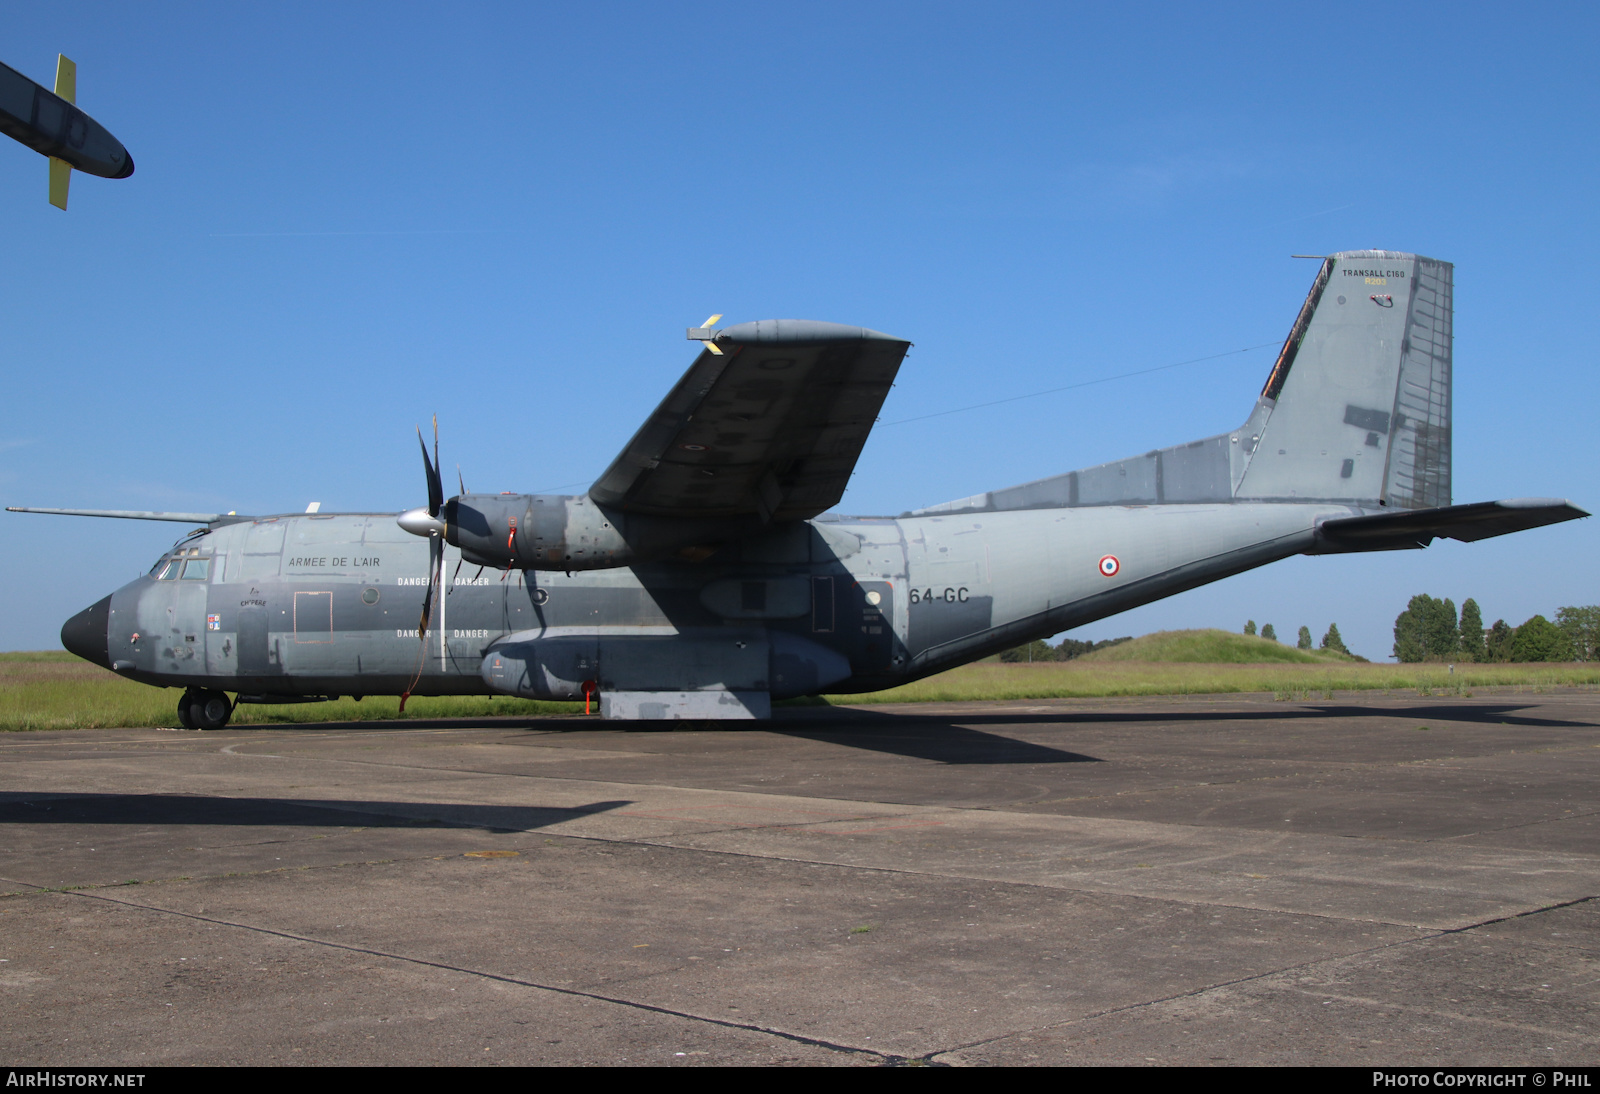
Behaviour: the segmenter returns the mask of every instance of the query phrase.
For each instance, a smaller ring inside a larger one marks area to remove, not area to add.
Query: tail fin
[[[1451,381],[1452,265],[1416,255],[1376,250],[1342,252],[1326,258],[1250,417],[1237,431],[914,511],[918,515],[1080,506],[1248,501],[1328,501],[1407,510],[1449,506],[1451,497]]]
[[[49,160],[49,184],[48,191],[50,203],[63,211],[67,209],[71,172],[71,166],[65,160],[52,156]],[[76,69],[75,63],[59,53],[55,84],[55,94],[69,103],[75,103]]]
[[[1253,415],[1237,436],[1243,470],[1233,495],[1240,500],[1336,500],[1409,510],[1450,505],[1451,437],[1452,265],[1417,255],[1374,250],[1343,252],[1327,257],[1270,375]]]

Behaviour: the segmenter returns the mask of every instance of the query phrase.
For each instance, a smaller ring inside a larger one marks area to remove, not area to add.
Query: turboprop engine
[[[749,518],[668,519],[610,512],[585,495],[466,494],[447,500],[436,517],[419,508],[397,518],[402,528],[420,536],[442,536],[447,543],[460,548],[464,562],[503,569],[571,571],[613,568],[667,556],[692,557],[721,543],[760,531],[760,524]]]
[[[403,530],[430,540],[430,588],[437,583],[444,542],[460,548],[465,563],[502,569],[570,571],[614,568],[671,556],[693,560],[707,557],[721,544],[762,532],[766,525],[754,516],[690,518],[611,512],[586,495],[471,494],[462,483],[462,494],[445,501],[439,468],[437,424],[435,420],[433,459],[418,429],[429,499],[428,505],[403,512],[396,521]],[[430,596],[424,605],[423,618],[429,617]]]

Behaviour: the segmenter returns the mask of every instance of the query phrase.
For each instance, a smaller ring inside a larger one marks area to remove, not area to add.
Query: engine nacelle
[[[468,495],[451,499],[444,508],[448,542],[461,548],[464,558],[470,563],[505,568],[560,570],[582,570],[623,566],[635,561],[636,555],[615,522],[586,496],[502,494],[498,495]]]
[[[703,551],[761,529],[755,518],[670,519],[612,513],[584,495],[469,494],[450,499],[443,508],[447,542],[460,548],[467,563],[507,569],[576,571],[620,567],[651,559]]]

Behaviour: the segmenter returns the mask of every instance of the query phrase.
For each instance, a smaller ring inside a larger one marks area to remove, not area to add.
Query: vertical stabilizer
[[[1452,265],[1417,255],[1384,251],[1350,251],[1327,257],[1273,369],[1256,410],[1240,439],[1247,462],[1234,496],[1241,500],[1333,500],[1408,509],[1450,505]]]
[[[72,166],[68,162],[52,155],[49,160],[49,176],[48,193],[50,203],[63,211],[67,208]],[[58,54],[58,63],[55,82],[55,94],[66,102],[75,104],[76,74],[76,64],[62,54]]]

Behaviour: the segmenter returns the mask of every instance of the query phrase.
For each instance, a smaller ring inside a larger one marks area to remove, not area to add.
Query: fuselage
[[[141,578],[69,620],[61,633],[66,648],[136,680],[186,689],[177,709],[186,726],[221,728],[237,701],[376,695],[495,693],[545,699],[599,698],[603,717],[646,721],[767,717],[776,698],[887,688],[1296,554],[1423,548],[1439,535],[1467,542],[1588,515],[1556,498],[1451,505],[1452,266],[1405,252],[1353,251],[1326,256],[1254,407],[1239,429],[891,517],[831,517],[910,342],[862,328],[788,319],[688,331],[705,349],[585,495],[463,494],[450,500],[419,430],[429,504],[403,514],[292,514],[273,517],[73,510],[35,511],[206,523]]]
[[[1300,552],[1312,546],[1317,522],[1353,512],[1342,504],[1235,504],[1111,506],[896,518],[825,518],[776,526],[768,534],[729,545],[707,559],[575,572],[489,569],[461,563],[457,548],[445,548],[444,590],[423,640],[417,633],[428,574],[428,543],[398,528],[393,514],[284,515],[217,527],[180,540],[149,572],[67,624],[68,646],[130,678],[154,685],[232,690],[251,696],[488,694],[496,690],[485,661],[509,642],[627,640],[611,660],[648,658],[655,640],[777,644],[825,648],[841,668],[812,681],[755,677],[776,698],[813,691],[848,692],[889,687]],[[650,686],[717,687],[728,670],[688,657],[662,670],[668,677]],[[575,698],[582,681],[539,685],[553,698]],[[104,657],[96,647],[103,618]]]

